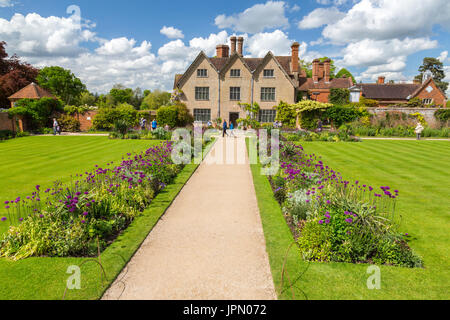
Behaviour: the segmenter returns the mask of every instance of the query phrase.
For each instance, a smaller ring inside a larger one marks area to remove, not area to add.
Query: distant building
[[[303,91],[313,99],[328,102],[329,89],[334,87],[341,88],[350,88],[353,84],[351,79],[330,79],[330,60],[321,63],[316,59],[313,64],[313,73],[314,79],[307,79],[305,71],[299,66],[299,43],[295,42],[291,47],[292,51],[291,56],[275,56],[269,51],[264,58],[247,58],[243,56],[244,38],[231,37],[231,53],[228,45],[217,45],[216,57],[208,57],[204,52],[200,53],[184,74],[175,75],[174,89],[183,93],[178,98],[185,103],[194,116],[195,120],[205,122],[219,118],[235,123],[237,119],[246,117],[245,111],[239,106],[239,102],[252,104],[256,102],[261,106],[259,121],[264,123],[269,122],[274,122],[276,115],[274,107],[282,101],[291,104],[298,102],[299,92]]]
[[[423,83],[417,82],[408,84],[402,83],[394,84],[396,83],[385,83],[385,78],[380,76],[376,84],[359,84],[350,89],[351,92],[356,92],[359,88],[362,97],[379,101],[380,107],[386,107],[392,105],[407,103],[410,100],[414,98],[419,98],[425,106],[432,106],[441,105],[445,107],[446,103],[446,97],[442,90],[437,86],[432,77],[427,77]]]
[[[19,100],[24,99],[39,99],[47,97],[49,98],[56,99],[56,97],[49,92],[38,85],[34,83],[32,83],[27,86],[23,88],[8,98],[9,99],[11,103],[11,107],[14,107],[16,102]]]

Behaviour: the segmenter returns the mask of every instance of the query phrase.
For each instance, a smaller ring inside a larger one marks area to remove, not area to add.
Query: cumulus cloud
[[[14,6],[14,5],[11,0],[0,0],[0,7],[10,7]]]
[[[285,15],[285,11],[287,7],[286,3],[282,1],[269,1],[264,4],[257,4],[240,13],[229,16],[224,14],[220,15],[215,18],[215,24],[221,29],[226,29],[228,28],[238,32],[251,33],[258,33],[268,29],[282,27],[287,27],[289,24],[288,19]]]
[[[353,66],[366,67],[385,64],[387,59],[398,57],[405,57],[414,53],[424,50],[436,48],[439,43],[435,40],[431,40],[428,38],[421,38],[413,39],[407,38],[403,40],[396,39],[388,40],[380,40],[364,39],[364,40],[349,44],[342,52],[343,56],[342,63],[346,66]]]
[[[446,62],[448,55],[448,51],[443,51],[437,59],[442,62]]]
[[[369,38],[375,40],[383,40],[396,38],[417,37],[431,36],[433,26],[437,25],[441,25],[447,28],[450,27],[450,2],[446,0],[422,1],[424,0],[362,0],[351,8],[344,17],[335,23],[329,23],[323,31],[323,36],[336,43],[345,43]]]
[[[336,22],[345,17],[345,13],[341,12],[335,7],[329,8],[320,8],[316,9],[306,16],[299,22],[298,27],[301,29],[310,29],[317,28],[330,23]]]
[[[79,20],[74,17],[56,17],[52,16],[47,18],[42,17],[38,14],[32,13],[25,16],[17,13],[9,20],[0,18],[0,39],[6,41],[10,47],[14,47],[16,54],[24,56],[76,56],[83,50],[80,46],[81,43],[95,40],[96,36],[86,25],[84,28],[80,25]]]
[[[160,33],[164,35],[170,39],[183,39],[184,37],[184,35],[182,31],[173,27],[168,27],[164,26],[160,31]]]

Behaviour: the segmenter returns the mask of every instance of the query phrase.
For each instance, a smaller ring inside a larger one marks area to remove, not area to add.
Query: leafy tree
[[[283,125],[291,127],[295,127],[296,125],[297,117],[297,113],[294,107],[282,101],[281,100],[280,104],[276,107],[277,113],[276,120],[281,122]]]
[[[110,130],[114,128],[114,124],[118,121],[126,121],[130,127],[134,126],[138,123],[137,112],[133,106],[128,104],[122,104],[114,108],[110,107],[106,107],[100,108],[97,114],[94,119],[93,124],[95,129],[100,130]]]
[[[193,123],[194,119],[185,104],[175,104],[177,105],[166,106],[160,107],[157,112],[157,121],[161,126],[168,125],[172,128],[177,127],[184,127],[188,125]]]
[[[445,74],[443,66],[443,63],[438,59],[430,57],[426,57],[425,59],[424,57],[423,63],[420,67],[419,70],[420,74],[414,79],[421,81],[422,81],[424,73],[427,71],[430,71],[437,86],[444,92],[446,92],[448,88],[449,84],[448,82],[444,82],[443,79],[445,78]]]
[[[86,90],[86,86],[69,70],[56,66],[46,67],[40,71],[38,77],[37,75],[37,80],[40,86],[50,91],[55,95],[59,97],[64,103],[69,104],[79,104],[81,95]]]
[[[353,73],[350,73],[347,69],[343,68],[336,74],[336,78],[343,78],[345,76],[348,78],[352,78],[353,83],[355,84],[357,83],[356,80],[352,74]]]
[[[27,63],[21,62],[19,58],[15,55],[9,58],[5,48],[6,43],[0,41],[0,107],[8,108],[10,104],[8,97],[36,80],[39,70]]]
[[[349,103],[350,97],[350,92],[348,89],[338,88],[330,88],[329,102],[335,105],[344,105]]]
[[[130,103],[134,95],[133,91],[131,88],[127,88],[122,85],[118,84],[119,85],[116,85],[110,90],[109,95],[112,100],[112,104],[115,105],[125,103]]]
[[[170,103],[171,97],[171,93],[158,90],[155,90],[155,91],[148,93],[143,100],[143,101],[140,108],[142,110],[158,110],[160,107],[169,105]]]
[[[80,105],[84,106],[85,105],[90,106],[94,106],[96,101],[96,97],[89,92],[87,91],[84,92],[83,91],[80,97]]]

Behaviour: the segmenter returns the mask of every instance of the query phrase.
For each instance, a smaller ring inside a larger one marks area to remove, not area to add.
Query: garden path
[[[209,154],[147,238],[141,247],[104,296],[104,300],[175,300],[268,300],[276,298],[255,191],[244,138],[234,138],[219,138]],[[239,154],[244,158],[240,163],[230,164],[210,163],[217,159],[232,159],[236,161]]]

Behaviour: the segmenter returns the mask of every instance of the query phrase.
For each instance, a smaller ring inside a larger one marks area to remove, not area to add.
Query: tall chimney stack
[[[326,59],[324,62],[324,78],[326,83],[329,83],[331,78],[331,61],[330,59]]]
[[[230,38],[231,42],[231,54],[229,55],[233,55],[236,51],[237,47],[237,37],[233,36]]]
[[[228,45],[218,45],[216,48],[216,56],[219,58],[228,58],[229,56],[229,49]]]
[[[299,70],[299,49],[300,45],[298,42],[294,42],[291,47],[292,51],[292,59],[291,63],[292,73],[293,73],[297,76],[298,76]]]
[[[319,80],[319,65],[320,61],[319,59],[315,59],[313,62],[313,66],[312,70],[313,76],[313,80],[316,84]]]
[[[385,77],[384,76],[380,76],[378,79],[377,85],[378,84],[385,84]]]
[[[238,40],[238,54],[242,56],[243,56],[243,51],[244,39],[243,37],[239,37]]]

